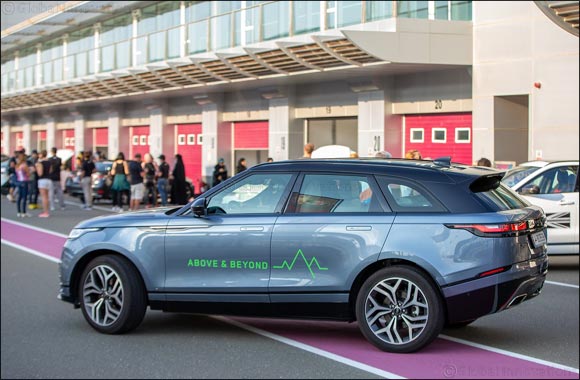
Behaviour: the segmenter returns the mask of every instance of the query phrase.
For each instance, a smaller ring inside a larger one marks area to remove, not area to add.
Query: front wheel
[[[426,346],[434,340],[442,330],[445,318],[441,299],[434,285],[417,269],[407,266],[391,266],[383,269],[370,276],[364,283],[359,292],[356,303],[356,314],[360,330],[367,339],[377,347],[384,351],[398,353],[407,353],[416,351]]]
[[[79,296],[84,317],[91,326],[101,333],[114,334],[120,334],[135,329],[143,320],[147,305],[146,293],[139,274],[130,263],[120,257],[112,255],[104,255],[96,258],[90,262],[83,272],[79,286]]]

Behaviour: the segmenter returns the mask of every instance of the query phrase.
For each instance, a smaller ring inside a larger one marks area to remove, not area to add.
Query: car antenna
[[[440,157],[433,160],[433,163],[436,165],[440,166],[451,167],[451,156],[443,156],[445,157]]]

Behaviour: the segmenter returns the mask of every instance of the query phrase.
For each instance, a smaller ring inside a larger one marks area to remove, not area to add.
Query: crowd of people
[[[124,211],[124,200],[127,199],[128,210],[139,210],[143,201],[146,208],[167,205],[170,199],[172,203],[180,205],[189,202],[194,193],[193,186],[188,195],[188,186],[185,175],[185,166],[181,155],[176,153],[172,170],[164,154],[158,155],[158,163],[150,153],[146,153],[143,158],[140,153],[135,154],[133,160],[127,160],[121,151],[115,159],[108,174],[112,201],[112,211],[119,212]],[[57,201],[61,210],[65,210],[65,205],[61,175],[61,171],[65,169],[65,165],[57,155],[57,149],[52,147],[50,157],[46,150],[38,151],[34,149],[28,157],[24,149],[15,151],[9,162],[8,170],[10,185],[8,199],[17,204],[17,217],[31,217],[27,210],[41,208],[42,212],[38,216],[42,218],[50,217],[50,212],[55,210]],[[82,209],[91,210],[93,205],[92,175],[96,170],[95,161],[102,161],[106,158],[98,152],[94,155],[89,151],[79,153],[75,162],[76,173],[82,188]],[[220,158],[214,168],[212,179],[212,186],[216,186],[229,178],[224,158]],[[311,143],[306,143],[303,150],[303,159],[311,158],[316,147]],[[403,158],[413,160],[421,160],[423,155],[417,150],[408,150]],[[241,157],[237,162],[235,175],[247,170],[247,160]],[[476,166],[492,167],[491,160],[481,157]],[[389,152],[382,151],[375,154],[375,158],[393,158]],[[200,180],[198,193],[204,192],[209,186]],[[355,152],[351,152],[351,157],[359,157]],[[268,158],[266,162],[273,162],[273,158]],[[40,194],[41,204],[37,204]]]

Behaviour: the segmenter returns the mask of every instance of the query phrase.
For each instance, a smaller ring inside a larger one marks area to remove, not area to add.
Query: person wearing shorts
[[[137,153],[134,157],[134,160],[129,163],[129,174],[131,186],[131,193],[130,210],[139,210],[139,207],[144,195],[144,186],[143,182],[144,170],[141,159],[141,154]]]
[[[41,196],[43,212],[38,217],[44,218],[49,217],[49,195],[52,191],[52,181],[50,177],[51,163],[46,150],[42,150],[40,154],[38,162],[36,164],[36,170],[38,177],[38,188]]]

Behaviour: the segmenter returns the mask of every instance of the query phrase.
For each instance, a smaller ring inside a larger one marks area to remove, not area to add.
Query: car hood
[[[160,226],[165,225],[173,213],[166,214],[168,211],[180,209],[182,207],[161,207],[157,208],[137,211],[96,217],[79,223],[75,228],[110,228],[133,227],[141,227]]]

